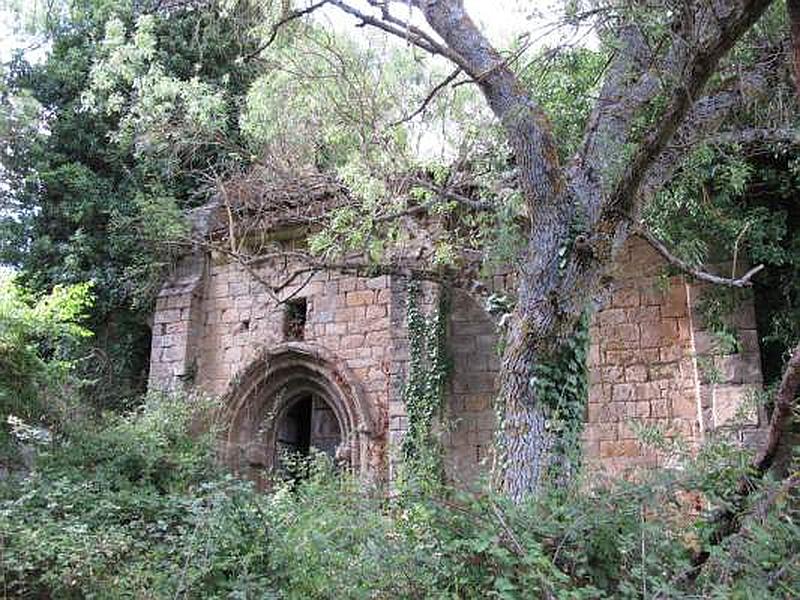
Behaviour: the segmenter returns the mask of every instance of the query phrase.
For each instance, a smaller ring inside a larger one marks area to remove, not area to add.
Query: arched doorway
[[[342,441],[340,424],[332,408],[322,397],[311,393],[302,393],[289,403],[281,418],[276,423],[276,449],[279,455],[292,454],[308,456],[313,448],[327,455],[331,458],[335,459]]]
[[[341,369],[336,369],[321,350],[302,343],[290,343],[255,360],[227,395],[225,454],[227,462],[240,473],[262,483],[272,474],[282,468],[283,457],[289,454],[308,455],[313,447],[330,456],[340,465],[358,472],[365,471],[373,421],[369,408],[362,400],[354,380]]]

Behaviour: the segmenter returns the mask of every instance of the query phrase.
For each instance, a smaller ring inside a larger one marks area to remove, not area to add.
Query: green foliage
[[[535,99],[550,117],[554,136],[559,143],[558,147],[561,160],[565,160],[573,155],[581,141],[587,120],[594,104],[601,81],[599,75],[608,59],[606,53],[578,47],[563,51],[542,51],[521,74],[522,79],[533,94]]]
[[[403,395],[408,425],[403,441],[403,466],[410,483],[425,487],[439,484],[443,478],[442,449],[433,431],[435,417],[441,415],[444,399],[445,387],[450,371],[450,365],[447,355],[447,323],[449,316],[449,294],[446,288],[440,289],[438,304],[433,315],[429,318],[424,315],[419,305],[421,292],[419,281],[411,280],[408,285],[407,296],[407,315],[409,342],[409,362],[407,378],[403,391]]]
[[[589,315],[585,314],[581,319],[574,333],[563,345],[557,357],[550,363],[541,362],[534,366],[533,381],[536,400],[547,408],[549,430],[555,434],[556,444],[554,451],[555,460],[552,474],[555,478],[572,473],[579,467],[582,453],[581,435],[586,419],[586,404],[588,400],[588,379],[587,356],[589,344]]]
[[[264,598],[270,593],[262,574],[252,575],[262,567],[261,553],[265,550],[263,526],[252,504],[253,492],[250,486],[222,475],[214,465],[210,436],[198,436],[191,431],[207,405],[201,398],[167,398],[154,396],[138,411],[122,417],[111,417],[97,428],[83,422],[39,455],[36,470],[14,486],[1,487],[0,528],[4,550],[2,576],[6,592],[20,598],[47,596],[65,598],[173,597],[184,592],[192,597],[224,597],[231,591]]]
[[[800,236],[800,212],[793,194],[800,182],[800,172],[796,149],[788,145],[778,144],[750,147],[727,145],[701,147],[685,158],[678,175],[648,206],[646,221],[677,254],[694,265],[712,265],[708,269],[726,275],[742,275],[745,265],[764,264],[767,268],[756,276],[754,290],[757,321],[762,338],[766,380],[773,381],[780,376],[781,355],[800,339]],[[722,352],[734,351],[738,345],[735,328],[724,313],[735,314],[732,310],[742,298],[739,291],[713,290],[704,295],[701,308],[707,326],[716,333]]]
[[[654,469],[630,481],[605,482],[600,477],[563,483],[518,506],[487,491],[477,495],[440,487],[394,499],[336,469],[323,454],[312,458],[306,468],[309,477],[262,492],[222,472],[213,462],[213,430],[197,436],[197,423],[209,423],[210,404],[200,398],[151,396],[139,410],[92,427],[83,422],[42,450],[33,473],[0,485],[0,542],[4,548],[0,571],[5,593],[18,598],[175,598],[516,598],[547,597],[571,599],[620,598],[795,598],[800,587],[797,498],[775,481],[753,482],[754,492],[740,513],[744,529],[716,548],[709,545],[711,509],[737,502],[732,483],[748,473],[748,455],[733,439],[714,437],[695,457],[680,444],[673,446],[676,469]],[[711,549],[711,563],[692,583],[686,579],[695,551]]]
[[[63,390],[78,383],[73,376],[76,351],[91,334],[83,325],[93,300],[90,284],[80,284],[65,287],[57,286],[50,294],[36,298],[18,285],[10,275],[0,272],[0,452],[5,453],[9,448],[9,428],[8,418],[12,416],[33,425],[52,425],[63,397]]]
[[[185,210],[204,201],[203,168],[231,159],[229,149],[237,146],[238,126],[228,107],[239,103],[257,70],[249,63],[237,62],[237,58],[253,50],[258,41],[250,27],[262,22],[262,6],[247,2],[210,2],[199,11],[188,5],[144,14],[155,7],[147,3],[67,1],[51,14],[54,21],[41,26],[51,48],[42,61],[31,62],[21,53],[3,67],[0,88],[0,164],[7,184],[0,187],[0,263],[16,265],[35,293],[46,293],[55,286],[91,281],[96,300],[87,325],[94,333],[95,358],[82,364],[85,378],[95,382],[92,401],[99,407],[124,406],[144,390],[149,356],[150,333],[147,321],[155,294],[186,238]],[[219,139],[229,140],[223,149]]]

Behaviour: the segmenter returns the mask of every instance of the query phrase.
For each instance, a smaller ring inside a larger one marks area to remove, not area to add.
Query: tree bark
[[[548,464],[553,438],[547,427],[547,414],[545,408],[537,401],[532,380],[533,376],[533,367],[538,361],[530,341],[524,339],[521,327],[513,327],[508,333],[500,374],[500,388],[497,400],[498,423],[496,437],[493,472],[494,486],[514,501],[519,502],[532,490],[537,489]]]
[[[791,41],[791,58],[793,65],[793,69],[795,80],[795,87],[798,101],[800,101],[800,0],[787,0],[787,15],[789,20]]]

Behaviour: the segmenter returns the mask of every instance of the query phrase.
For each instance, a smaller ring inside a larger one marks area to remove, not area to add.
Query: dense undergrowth
[[[308,478],[296,484],[278,484],[271,493],[261,493],[216,465],[211,436],[196,435],[198,413],[207,404],[196,398],[153,397],[139,410],[124,416],[108,416],[101,425],[72,427],[55,440],[42,442],[33,471],[0,482],[0,589],[6,598],[579,598],[798,597],[800,590],[800,533],[796,500],[777,483],[765,482],[742,515],[742,530],[712,550],[712,557],[702,571],[692,572],[692,558],[710,536],[708,509],[734,502],[730,490],[746,469],[746,455],[721,438],[711,443],[693,460],[683,457],[681,469],[657,470],[638,483],[594,484],[590,489],[584,481],[550,491],[528,504],[516,507],[489,493],[467,493],[445,488],[417,494],[412,483],[389,494],[337,472],[321,457],[308,463]]]

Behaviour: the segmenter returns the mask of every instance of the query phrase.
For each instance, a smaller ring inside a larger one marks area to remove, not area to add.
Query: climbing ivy
[[[550,361],[540,362],[535,365],[532,378],[536,398],[546,409],[548,416],[547,426],[550,432],[554,434],[554,461],[551,466],[552,474],[556,479],[567,476],[579,467],[581,455],[581,442],[580,438],[585,422],[585,413],[588,394],[588,381],[587,358],[589,338],[589,315],[587,311],[580,321],[573,335],[565,341],[556,358]]]
[[[451,370],[446,347],[446,327],[449,310],[449,293],[443,287],[436,310],[429,318],[424,315],[419,305],[420,287],[419,282],[412,280],[408,285],[407,314],[409,345],[409,367],[403,395],[408,421],[408,426],[402,447],[405,475],[422,484],[434,484],[443,480],[442,447],[432,432],[434,420],[442,409],[445,387]]]

